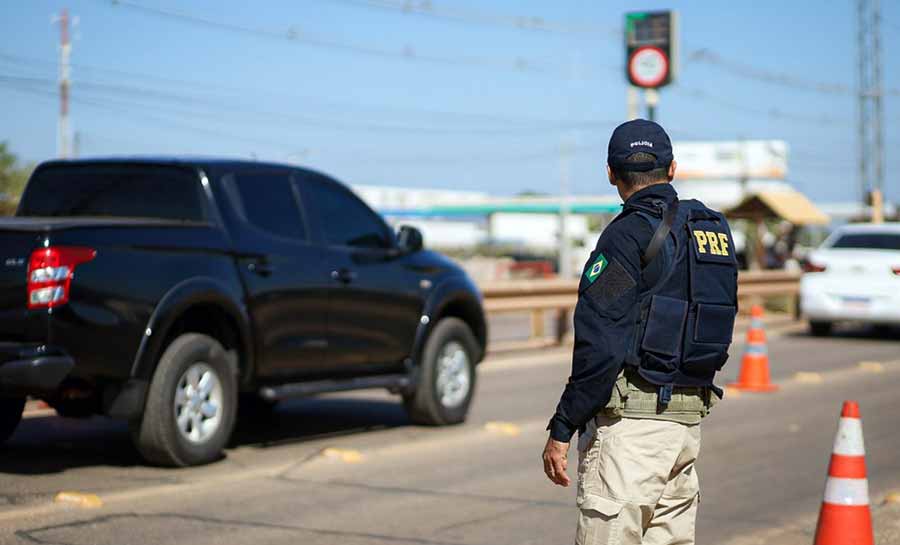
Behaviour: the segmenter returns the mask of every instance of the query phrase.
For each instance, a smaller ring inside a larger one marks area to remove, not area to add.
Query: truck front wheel
[[[164,352],[153,375],[142,419],[132,424],[132,435],[136,446],[146,460],[163,466],[188,466],[208,463],[219,459],[234,427],[237,407],[237,372],[221,344],[209,336],[189,332],[174,339]]]
[[[404,404],[412,421],[418,424],[433,425],[446,425],[462,423],[465,419],[474,393],[476,383],[475,358],[478,349],[477,341],[468,326],[463,321],[456,318],[444,318],[435,326],[424,347],[418,375],[418,382],[413,393],[404,396]]]
[[[26,401],[25,397],[18,397],[12,398],[0,397],[0,445],[4,442],[13,434],[21,420]]]

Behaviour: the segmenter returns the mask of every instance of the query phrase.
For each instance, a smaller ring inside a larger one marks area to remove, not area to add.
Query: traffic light
[[[638,12],[626,14],[625,26],[626,76],[631,84],[638,87],[655,89],[671,83],[677,74],[677,13],[669,11],[657,11],[653,12]]]

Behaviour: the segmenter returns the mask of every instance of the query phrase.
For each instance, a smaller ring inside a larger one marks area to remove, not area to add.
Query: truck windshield
[[[38,169],[27,186],[18,212],[18,216],[55,217],[114,217],[145,218],[190,221],[205,221],[206,217],[201,185],[197,174],[188,169],[162,165],[88,165],[61,165]]]
[[[900,234],[882,233],[855,233],[853,234],[846,234],[837,239],[832,246],[832,248],[848,248],[867,249],[890,250],[900,250]]]

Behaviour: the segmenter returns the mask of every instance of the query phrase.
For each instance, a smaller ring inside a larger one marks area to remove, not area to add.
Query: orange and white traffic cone
[[[756,392],[771,392],[777,390],[778,386],[771,383],[765,331],[762,319],[763,313],[762,306],[754,305],[751,309],[751,323],[746,336],[746,345],[738,381],[727,386],[740,390]]]
[[[871,518],[869,505],[862,426],[858,404],[854,400],[844,402],[830,462],[823,501],[816,530],[815,545],[870,545],[874,544]]]

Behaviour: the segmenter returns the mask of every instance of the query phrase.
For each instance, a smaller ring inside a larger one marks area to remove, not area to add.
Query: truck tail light
[[[826,271],[826,266],[812,261],[806,261],[803,265],[803,271],[807,273],[815,273],[822,272]]]
[[[892,269],[893,274],[897,276],[900,276],[900,266],[893,266]]]
[[[53,246],[34,250],[30,257],[27,276],[28,309],[53,308],[67,303],[69,299],[70,288],[75,269],[79,265],[93,260],[97,254],[96,250],[84,247],[62,246]]]

